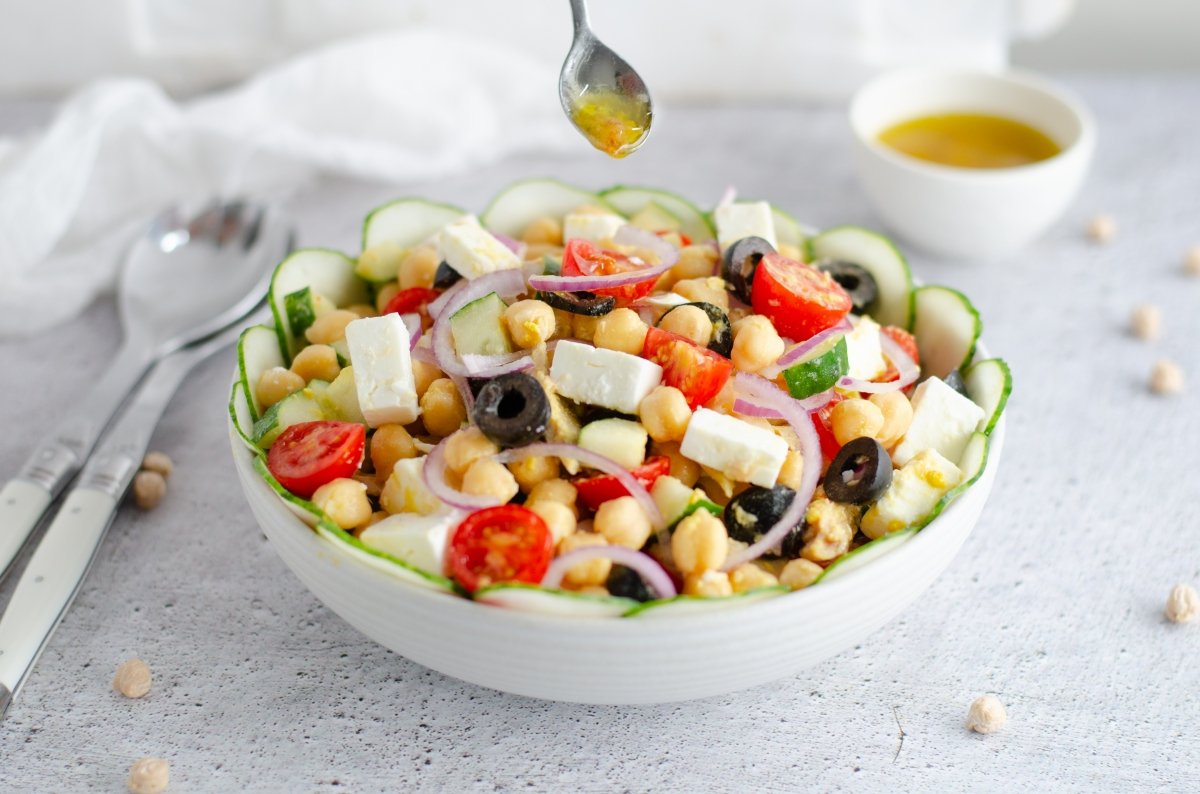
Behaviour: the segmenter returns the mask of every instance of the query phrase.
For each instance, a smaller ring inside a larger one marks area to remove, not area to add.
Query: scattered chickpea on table
[[[988,734],[999,730],[1007,723],[1007,715],[1004,705],[996,696],[990,694],[977,698],[969,708],[966,726],[969,730],[982,734]]]

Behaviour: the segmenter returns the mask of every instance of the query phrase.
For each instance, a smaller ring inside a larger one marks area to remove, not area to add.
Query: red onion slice
[[[420,316],[414,313],[407,313],[400,316],[410,336],[409,348],[410,352],[415,348],[422,335],[422,328]]]
[[[551,562],[541,582],[542,587],[550,589],[559,588],[567,571],[576,564],[592,559],[607,558],[636,572],[659,599],[672,598],[678,594],[670,577],[662,566],[650,556],[642,552],[621,546],[607,545],[579,548],[561,555]]]
[[[437,313],[432,330],[432,346],[440,369],[449,376],[467,377],[473,375],[459,360],[454,348],[449,319],[456,312],[468,303],[492,292],[496,292],[505,298],[523,292],[526,288],[524,275],[519,268],[491,273],[469,281],[458,282],[465,285],[443,304]],[[442,297],[451,293],[447,291]]]
[[[656,279],[670,268],[673,263],[659,263],[659,264],[632,271],[609,275],[552,276],[546,275],[530,276],[529,285],[535,289],[543,291],[591,291],[628,285]]]
[[[532,457],[556,457],[576,460],[584,465],[615,477],[647,514],[653,527],[657,529],[662,528],[664,524],[662,515],[648,490],[625,468],[611,459],[572,444],[560,443],[543,443],[539,442],[503,451],[493,459],[503,463],[513,462]]]
[[[900,390],[914,383],[920,377],[920,369],[904,349],[886,334],[880,333],[880,340],[882,351],[900,373],[896,380],[885,382],[868,381],[844,376],[837,383],[838,388],[866,393],[882,393]]]
[[[714,209],[714,210],[731,204],[737,199],[737,192],[736,188],[729,184],[725,189],[721,195]]]
[[[466,279],[460,279],[448,288],[440,295],[428,304],[427,309],[431,317],[436,318],[440,314],[443,307],[459,293],[466,288],[471,283]]]
[[[735,399],[733,410],[737,413],[747,416],[774,419],[779,419],[783,418],[778,412],[773,409],[739,397]],[[810,413],[820,409],[829,403],[834,398],[834,391],[830,389],[802,400],[791,399],[797,408]]]
[[[446,467],[445,454],[446,439],[442,439],[429,453],[422,468],[422,478],[429,491],[442,501],[454,507],[470,511],[500,505],[501,501],[494,497],[470,495],[453,488],[445,482]]]
[[[761,370],[760,374],[765,378],[772,379],[784,369],[820,345],[834,337],[845,334],[852,330],[850,323],[844,319],[837,324],[805,340],[785,351],[775,363]]]
[[[489,230],[489,233],[511,251],[519,257],[523,257],[526,247],[525,243],[518,241],[507,235],[494,231]]]
[[[821,452],[820,443],[811,416],[790,397],[769,382],[757,376],[740,372],[735,375],[735,387],[746,393],[750,401],[775,410],[788,422],[797,437],[804,464],[800,485],[789,507],[776,523],[754,544],[732,555],[721,569],[728,572],[740,565],[758,558],[771,549],[778,547],[789,531],[802,520],[821,476]]]
[[[533,368],[534,363],[531,357],[523,352],[497,355],[491,356],[487,355],[465,354],[461,356],[461,360],[470,377],[479,378],[488,378],[512,372],[525,371]]]
[[[655,233],[630,224],[626,224],[618,229],[613,238],[613,242],[619,245],[635,246],[655,253],[659,265],[666,264],[670,267],[678,261],[679,253],[677,248]]]

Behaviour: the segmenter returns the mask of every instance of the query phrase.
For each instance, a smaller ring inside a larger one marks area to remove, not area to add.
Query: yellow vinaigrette
[[[1007,118],[985,114],[953,113],[924,116],[899,123],[881,132],[878,137],[880,142],[900,152],[919,159],[945,165],[967,168],[1005,168],[1038,162],[1057,155],[1062,150],[1050,137],[1032,126]]]
[[[571,108],[571,119],[593,146],[615,158],[623,158],[637,149],[647,134],[650,122],[647,103],[642,99],[621,94],[611,90],[589,91],[580,95]]]

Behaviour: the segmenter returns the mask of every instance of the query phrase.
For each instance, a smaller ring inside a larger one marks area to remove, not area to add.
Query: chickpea
[[[730,596],[734,592],[729,575],[723,572],[709,570],[698,573],[689,574],[684,577],[684,583],[683,594],[690,595],[708,597]]]
[[[302,389],[305,385],[304,379],[290,370],[282,367],[273,367],[261,375],[255,388],[255,396],[265,409],[275,404],[291,394]]]
[[[508,306],[504,313],[504,318],[514,343],[525,349],[531,349],[548,340],[556,333],[556,319],[552,308],[541,300],[520,300]]]
[[[884,424],[883,414],[875,404],[861,398],[851,398],[838,403],[833,409],[830,415],[831,429],[839,444],[844,445],[859,437],[868,437],[877,439]]]
[[[573,333],[575,338],[585,342],[593,342],[596,329],[599,323],[602,318],[582,315],[573,315],[572,323]]]
[[[789,450],[782,465],[776,481],[777,485],[784,485],[795,490],[799,490],[804,470],[804,458],[797,450]]]
[[[412,365],[415,390],[420,400],[433,382],[446,376],[437,366],[412,358]]]
[[[481,496],[493,496],[505,504],[518,494],[519,487],[511,472],[502,464],[489,457],[478,459],[469,466],[463,476],[462,491],[467,494]]]
[[[666,455],[670,461],[669,473],[689,487],[694,487],[699,479],[702,472],[699,464],[682,455],[679,443],[675,442],[652,442],[650,449],[651,455]]]
[[[149,667],[142,659],[133,658],[124,662],[116,669],[112,685],[114,690],[126,697],[136,699],[144,696],[151,690],[152,676]]]
[[[659,442],[681,441],[686,432],[692,413],[682,392],[674,387],[660,385],[654,388],[641,402],[638,409],[639,419],[653,440]]]
[[[679,250],[679,258],[668,272],[671,284],[683,280],[709,277],[715,272],[719,259],[719,254],[713,246],[705,244],[687,245]]]
[[[886,448],[891,448],[903,438],[912,422],[913,410],[911,403],[907,397],[899,391],[874,394],[870,396],[869,401],[880,409],[883,419],[883,425],[878,432],[876,439]]]
[[[451,471],[462,474],[479,458],[492,456],[498,454],[500,448],[492,441],[476,426],[470,426],[456,431],[447,438],[444,453],[447,466]]]
[[[573,334],[573,314],[564,310],[558,309],[553,309],[555,320],[555,338],[570,338]]]
[[[369,521],[373,511],[366,492],[367,488],[365,484],[349,478],[338,478],[320,486],[312,496],[312,501],[325,515],[342,529],[351,529]]]
[[[374,307],[365,303],[358,304],[353,304],[346,307],[346,310],[355,313],[360,318],[376,316],[377,313]]]
[[[732,354],[732,361],[739,370],[747,372],[756,372],[773,363],[783,354],[785,346],[783,341],[768,318],[761,315],[754,315],[742,319],[735,333]]]
[[[614,350],[634,355],[641,355],[649,328],[636,312],[628,308],[618,308],[599,319],[594,328],[593,341],[597,347]]]
[[[677,568],[685,574],[699,574],[705,571],[716,570],[724,563],[727,554],[729,537],[723,522],[705,510],[698,510],[680,522],[672,535],[671,542],[672,557]]]
[[[381,314],[387,306],[400,290],[399,282],[393,281],[385,284],[377,289],[375,302],[376,310]]]
[[[439,437],[449,436],[465,422],[467,417],[465,405],[457,388],[449,378],[439,378],[431,383],[421,397],[419,402],[425,427],[432,434]]]
[[[130,767],[127,782],[127,789],[132,794],[160,794],[168,789],[170,764],[167,760],[160,758],[147,757],[139,760]]]
[[[306,340],[312,344],[329,345],[345,338],[345,329],[348,324],[361,318],[355,313],[345,309],[338,309],[326,313],[316,318],[305,332]]]
[[[541,500],[526,503],[526,507],[543,519],[550,531],[555,545],[576,531],[577,527],[577,518],[571,507],[558,501]]]
[[[599,557],[578,563],[567,570],[563,580],[564,585],[576,589],[589,586],[604,585],[611,570],[612,564],[610,559]],[[558,546],[559,553],[564,554],[579,548],[608,545],[604,537],[596,533],[578,531],[563,539]]]
[[[146,510],[154,509],[165,496],[166,488],[166,480],[160,472],[144,470],[138,472],[134,477],[132,485],[132,491],[134,502],[139,509]]]
[[[378,480],[384,482],[389,478],[395,465],[399,460],[417,457],[418,453],[413,437],[401,424],[381,424],[370,438],[370,457]]]
[[[704,311],[696,306],[682,305],[667,312],[658,324],[661,329],[683,336],[701,347],[706,347],[712,339],[712,322]]]
[[[292,361],[291,371],[307,382],[314,380],[332,382],[337,376],[341,369],[336,352],[333,347],[323,344],[313,344],[300,350]]]
[[[792,559],[785,565],[779,576],[779,582],[794,590],[802,589],[812,584],[822,574],[824,569],[820,565],[805,559]]]
[[[548,501],[561,503],[569,508],[575,517],[579,517],[578,509],[576,505],[577,491],[573,484],[561,478],[555,478],[542,481],[536,484],[528,493],[527,503],[535,503],[541,501]]]
[[[528,493],[539,483],[548,480],[557,478],[560,472],[560,466],[558,458],[551,456],[543,456],[539,457],[529,457],[506,465],[516,480],[522,492]]]
[[[534,244],[528,244],[524,253],[523,258],[523,262],[540,262],[547,256],[560,260],[563,253],[562,247],[558,245],[539,243]]]
[[[1002,703],[996,696],[988,694],[976,699],[969,708],[966,726],[969,730],[983,734],[992,733],[1002,728],[1007,721],[1006,710]]]
[[[710,276],[708,277],[679,280],[671,290],[692,302],[707,302],[717,306],[723,310],[729,310],[729,301],[724,280],[719,277]]]
[[[563,230],[561,222],[553,217],[543,216],[531,221],[522,231],[520,240],[528,244],[544,244],[557,246],[563,244]]]
[[[423,246],[411,250],[399,264],[398,273],[398,284],[401,289],[407,289],[415,287],[432,288],[440,261],[435,249],[428,246]]]
[[[779,583],[778,577],[752,563],[744,563],[731,571],[728,576],[734,593],[746,592],[760,588],[774,586]]]
[[[594,521],[594,529],[612,544],[637,550],[644,546],[652,531],[651,522],[643,509],[633,497],[628,495],[603,502],[597,511]]]
[[[165,478],[169,477],[173,470],[173,462],[167,454],[160,451],[150,451],[145,455],[140,469],[157,472]]]

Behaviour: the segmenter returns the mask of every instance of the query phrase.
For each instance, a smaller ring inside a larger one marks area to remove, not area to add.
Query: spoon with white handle
[[[129,405],[83,468],[80,477],[39,543],[0,618],[0,714],[2,718],[76,594],[115,515],[121,499],[137,471],[159,419],[179,385],[194,366],[213,353],[235,342],[242,328],[268,316],[265,308],[254,317],[236,323],[209,339],[175,351],[160,359],[138,386]]]
[[[17,475],[0,489],[0,573],[2,577],[48,507],[86,460],[101,433],[131,390],[152,363],[168,353],[216,331],[250,311],[265,295],[273,267],[290,247],[291,230],[274,211],[241,201],[208,204],[197,213],[185,215],[177,207],[160,214],[133,246],[122,268],[117,299],[124,335],[120,350],[91,390],[73,409],[71,418],[58,427],[35,448]]]
[[[574,23],[574,39],[560,72],[559,87],[560,102],[567,116],[592,145],[614,157],[624,157],[639,148],[649,131],[653,114],[650,96],[644,81],[628,63],[610,48],[598,40],[591,29],[585,0],[570,0]]]

